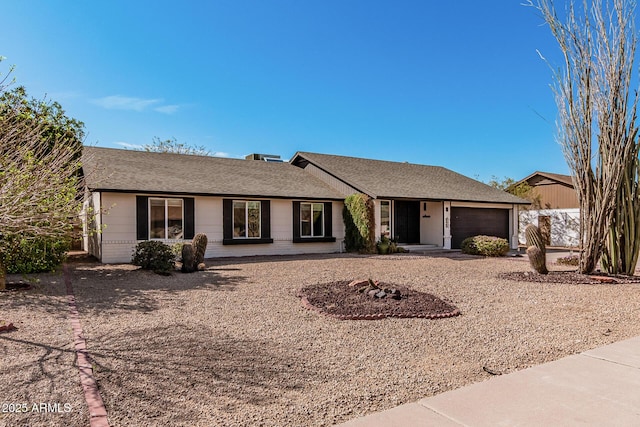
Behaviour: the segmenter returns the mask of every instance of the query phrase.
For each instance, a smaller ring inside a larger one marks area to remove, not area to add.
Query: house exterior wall
[[[88,253],[98,259],[102,259],[101,246],[102,234],[99,232],[102,228],[102,214],[100,193],[90,193],[83,205],[83,211],[81,212],[83,225],[83,249]]]
[[[440,246],[444,246],[444,215],[443,202],[421,201],[420,204],[421,209],[420,230],[420,243]],[[426,211],[424,208],[426,202]]]
[[[135,195],[129,194],[107,193],[100,193],[103,207],[102,219],[103,229],[100,234],[101,236],[101,260],[106,263],[125,262],[130,262],[132,257],[136,242],[136,202]]]
[[[571,187],[558,183],[550,183],[548,184],[539,184],[534,186],[536,194],[540,196],[541,207],[545,209],[560,209],[579,208],[579,201],[575,190]]]
[[[346,197],[355,193],[359,191],[352,187],[335,177],[322,170],[313,164],[310,163],[303,169],[307,172],[323,181],[327,184],[341,193]]]
[[[532,224],[539,226],[539,217],[549,217],[550,223],[550,246],[563,247],[580,247],[580,241],[579,227],[580,217],[580,211],[577,207],[572,209],[553,209],[531,210],[522,210],[519,214],[520,219],[519,232],[519,244],[526,245],[525,229],[527,225]]]
[[[332,233],[337,242],[293,243],[293,199],[278,199],[270,201],[271,237],[274,243],[262,244],[223,245],[223,198],[198,196],[195,200],[195,233],[205,233],[209,239],[205,254],[206,258],[257,255],[274,255],[316,253],[330,253],[342,251],[344,236],[344,226],[342,220],[342,202],[332,202]],[[102,221],[104,226],[99,243],[100,251],[90,252],[104,263],[130,263],[135,246],[140,241],[136,239],[136,194],[114,193],[101,193],[102,205],[109,210],[103,214]],[[165,243],[172,244],[185,240],[164,240]],[[245,200],[261,200],[258,198],[248,198]]]

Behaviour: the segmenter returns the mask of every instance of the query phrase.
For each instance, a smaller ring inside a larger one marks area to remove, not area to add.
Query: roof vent
[[[253,153],[245,156],[246,161],[247,160],[260,160],[268,162],[283,162],[283,161],[279,155]]]

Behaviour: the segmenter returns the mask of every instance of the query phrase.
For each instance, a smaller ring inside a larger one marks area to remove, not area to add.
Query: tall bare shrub
[[[10,104],[0,103],[0,232],[6,237],[0,241],[0,289],[5,287],[5,270],[4,261],[7,249],[2,243],[9,241],[9,237],[18,236],[23,239],[36,239],[69,240],[73,232],[73,222],[80,212],[81,203],[79,196],[83,188],[83,177],[79,174],[80,166],[80,155],[82,144],[78,144],[74,134],[57,134],[53,138],[51,123],[28,115],[28,111]],[[0,84],[0,97],[7,91],[2,80]]]
[[[617,214],[616,200],[629,182],[628,166],[637,161],[637,125],[636,120],[637,92],[631,89],[637,40],[634,24],[636,3],[632,0],[585,0],[579,3],[570,0],[561,18],[552,0],[530,0],[528,4],[539,10],[559,44],[564,60],[563,66],[554,72],[555,79],[554,92],[559,112],[557,137],[571,171],[580,203],[580,228],[583,251],[580,259],[579,270],[584,273],[591,273],[606,250],[611,224],[617,224],[614,233],[624,232],[615,221]]]

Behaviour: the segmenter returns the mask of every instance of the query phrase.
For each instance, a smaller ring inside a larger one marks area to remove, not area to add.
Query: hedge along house
[[[518,247],[518,207],[529,202],[442,167],[302,152],[297,152],[291,163],[304,169],[312,175],[329,184],[345,197],[354,193],[365,193],[374,200],[375,218],[379,233],[397,239],[399,243],[410,244],[432,245],[449,249],[458,249],[465,238],[482,234],[506,238],[514,249]]]
[[[344,196],[326,183],[302,169],[287,163],[136,151],[91,147],[84,147],[83,166],[87,189],[85,209],[97,212],[89,223],[85,220],[84,249],[105,263],[130,262],[135,247],[138,242],[150,239],[160,240],[169,244],[190,240],[197,233],[204,233],[208,236],[207,257],[279,254],[328,253],[340,251],[344,235],[342,212]]]

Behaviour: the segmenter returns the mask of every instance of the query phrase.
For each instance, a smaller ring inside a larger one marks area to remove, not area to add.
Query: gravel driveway
[[[112,426],[313,426],[330,425],[490,378],[485,369],[499,373],[507,373],[640,334],[640,284],[565,285],[518,282],[498,278],[500,273],[530,269],[524,258],[489,259],[436,252],[428,256],[408,254],[389,256],[332,255],[242,258],[207,260],[207,271],[164,277],[126,265],[73,264],[72,278],[87,345],[94,363],[94,371]],[[87,415],[71,353],[70,331],[61,276],[44,275],[34,291],[0,295],[0,318],[14,322],[19,330],[0,335],[1,366],[0,403],[13,400],[70,402],[74,410],[68,414],[0,414],[0,424],[61,425],[87,425]],[[437,320],[388,318],[374,321],[338,321],[303,308],[295,292],[304,285],[368,277],[429,292],[458,306],[462,316]]]

